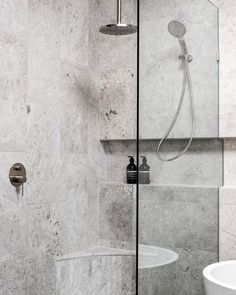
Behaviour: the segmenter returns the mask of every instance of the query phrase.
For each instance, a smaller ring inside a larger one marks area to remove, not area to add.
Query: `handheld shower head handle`
[[[183,39],[185,38],[178,38],[179,43],[181,48],[182,55],[188,55],[188,51],[185,40]]]
[[[184,22],[180,20],[175,19],[171,21],[170,21],[168,25],[168,29],[170,34],[176,38],[177,38],[181,48],[182,56],[184,56],[184,57],[188,56],[188,50],[185,42],[184,35],[185,35],[187,30],[186,26]]]

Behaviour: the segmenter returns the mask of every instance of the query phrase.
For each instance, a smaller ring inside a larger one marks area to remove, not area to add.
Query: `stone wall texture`
[[[54,0],[6,0],[1,1],[0,22],[1,29],[0,38],[0,63],[1,67],[0,80],[0,109],[1,113],[0,124],[0,158],[1,162],[0,181],[1,192],[0,199],[0,294],[34,295],[45,294],[56,294],[56,282],[55,257],[93,247],[98,244],[99,192],[99,183],[103,178],[103,150],[99,140],[99,134],[93,131],[99,128],[99,82],[97,45],[99,38],[98,26],[99,12],[99,1],[75,0],[60,1]],[[10,167],[18,161],[25,165],[28,179],[23,196],[10,185],[8,174]]]

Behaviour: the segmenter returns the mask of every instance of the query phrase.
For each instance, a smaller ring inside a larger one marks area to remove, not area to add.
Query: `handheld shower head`
[[[192,56],[188,54],[187,47],[184,38],[184,34],[185,36],[187,30],[185,25],[182,21],[176,20],[172,20],[168,25],[168,29],[170,34],[176,38],[177,38],[181,48],[182,54],[178,57],[182,60],[184,71],[184,75],[181,94],[179,102],[178,107],[170,125],[164,134],[157,147],[156,152],[158,158],[162,161],[171,161],[175,160],[179,158],[186,153],[190,146],[192,142],[195,132],[195,123],[196,125],[195,111],[193,93],[193,89],[189,64],[192,60]],[[182,108],[185,95],[187,86],[189,91],[191,108],[192,126],[191,136],[187,144],[184,149],[175,155],[168,158],[163,157],[160,152],[162,146],[165,141],[173,129],[179,116],[180,112]]]
[[[171,20],[168,25],[168,29],[170,34],[178,39],[181,49],[183,55],[188,55],[188,52],[186,44],[184,39],[184,35],[185,35],[187,30],[186,27],[186,26],[183,21],[177,20]]]
[[[177,38],[183,38],[183,37],[186,33],[187,29],[186,31],[186,27],[185,25],[182,21],[178,20],[173,20],[171,21],[170,21],[168,25],[168,29],[170,34]]]

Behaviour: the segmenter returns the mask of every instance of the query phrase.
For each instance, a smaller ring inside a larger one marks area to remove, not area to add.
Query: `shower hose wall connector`
[[[191,63],[193,60],[193,56],[188,54],[186,55],[179,55],[179,59],[183,60],[184,61],[188,61],[188,63]]]

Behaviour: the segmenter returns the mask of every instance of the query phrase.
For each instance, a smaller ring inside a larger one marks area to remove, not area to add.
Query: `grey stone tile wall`
[[[139,186],[139,243],[170,249],[178,253],[179,259],[174,264],[150,270],[147,269],[138,271],[140,277],[139,284],[140,294],[153,294],[168,295],[190,294],[195,295],[204,293],[202,274],[204,267],[218,260],[218,230],[219,226],[218,221],[219,199],[218,187],[214,186],[187,186],[149,185]],[[118,183],[106,183],[101,187],[100,202],[100,241],[101,245],[126,248],[125,247],[130,246],[131,231],[131,225],[135,229],[135,224],[132,218],[131,203],[135,204],[135,195],[134,186]]]
[[[99,63],[100,73],[100,103],[99,107],[100,117],[100,139],[120,139],[135,138],[136,134],[136,92],[137,54],[137,35],[119,36],[121,37],[111,36],[101,34],[100,39],[100,59]],[[101,0],[101,8],[100,25],[102,25],[116,22],[116,1],[105,0]],[[125,1],[122,6],[122,17],[123,21],[133,24],[136,24],[136,10],[137,2],[133,0]]]
[[[236,243],[235,207],[236,201],[235,203],[236,198],[235,189],[236,182],[235,171],[235,163],[236,159],[235,155],[235,151],[236,143],[234,138],[229,138],[224,140],[224,186],[220,188],[220,207],[219,216],[220,220],[219,235],[219,254],[220,260],[230,260],[235,259],[236,255],[235,247]]]
[[[140,186],[139,193],[140,191],[140,227],[139,234],[141,243],[163,247],[193,249],[213,251],[217,252],[218,248],[218,188],[191,187],[165,186]]]
[[[8,1],[1,2],[0,21],[1,28],[0,41],[0,49],[2,54],[0,58],[1,69],[0,78],[1,87],[0,94],[1,99],[0,108],[2,115],[0,119],[0,159],[1,163],[0,180],[1,191],[0,202],[0,238],[0,294],[9,295],[50,295],[56,293],[56,275],[54,257],[92,247],[98,244],[99,192],[99,182],[105,180],[106,170],[104,151],[99,141],[99,78],[97,46],[100,35],[95,22],[100,18],[100,1],[56,1],[52,0]],[[8,175],[10,167],[17,162],[22,162],[26,167],[28,180],[24,188],[24,197],[9,184]]]
[[[99,107],[100,111],[100,117],[101,139],[120,139],[135,138],[136,120],[136,79],[136,70],[132,68],[116,68],[112,70],[107,70],[101,73],[101,78],[100,103]]]
[[[178,294],[204,295],[202,271],[206,266],[218,260],[218,230],[219,226],[218,221],[218,187],[205,187],[158,186],[154,187],[146,186],[140,186],[140,192],[139,196],[140,202],[139,225],[140,223],[139,235],[140,243],[162,247],[178,252],[179,258],[175,263],[162,267],[151,270],[142,270],[139,272],[140,280],[140,294],[180,295]]]
[[[235,166],[236,162],[236,143],[235,139],[225,139],[224,142],[224,186],[229,187],[234,187],[236,184],[236,170]]]
[[[1,57],[0,61],[1,67],[0,79],[1,87],[1,99],[0,110],[2,114],[0,121],[0,151],[4,147],[8,148],[11,151],[21,151],[26,145],[26,132],[27,126],[25,108],[25,103],[27,92],[27,50],[28,10],[28,1],[23,0],[16,4],[15,1],[3,1],[0,16],[1,20],[0,23],[1,27],[0,42]],[[19,133],[16,127],[16,125],[23,131]]]
[[[219,253],[220,257],[220,260],[232,260],[236,259],[236,223],[235,219],[236,205],[236,191],[235,187],[222,187],[220,190],[220,226],[219,230],[220,234],[220,243],[219,247],[220,251]]]
[[[112,294],[117,295],[135,295],[135,256],[109,255],[91,255],[93,256],[88,256],[61,261],[57,261],[57,295],[64,295],[73,294],[82,295],[101,294],[108,295]]]
[[[168,31],[168,23],[173,19],[181,19],[186,23],[187,29],[185,37],[189,52],[193,57],[193,62],[189,65],[191,72],[193,84],[193,91],[195,99],[196,117],[196,137],[217,137],[219,116],[218,107],[218,65],[216,59],[216,54],[218,50],[218,20],[217,9],[212,3],[207,0],[194,1],[190,0],[182,1],[170,1],[157,0],[153,1],[141,1],[140,4],[140,75],[140,138],[161,138],[169,125],[177,108],[180,96],[183,72],[181,62],[178,58],[180,51],[179,45],[177,41]],[[189,92],[187,91],[181,112],[175,127],[171,133],[170,137],[178,138],[189,137],[191,130],[191,125]],[[209,55],[204,53],[209,51]]]
[[[235,82],[235,62],[234,55],[236,44],[235,37],[235,21],[236,23],[235,7],[236,3],[231,0],[223,1],[225,0],[219,0],[219,29],[220,27],[219,34],[220,54],[221,58],[220,63],[220,136],[228,138],[231,137],[235,137],[236,132],[235,115],[235,95],[236,91]]]
[[[116,184],[109,183],[101,185],[100,196],[100,208],[99,229],[99,233],[100,245],[105,246],[111,246],[117,248],[126,248],[131,249],[135,246],[134,225],[135,220],[134,209],[135,190],[133,185]]]
[[[1,263],[0,266],[0,294],[9,295],[15,294],[20,295],[41,295],[56,294],[55,276],[56,270],[54,261],[51,255],[47,255],[39,254],[38,256],[26,257],[13,260],[9,260]]]

